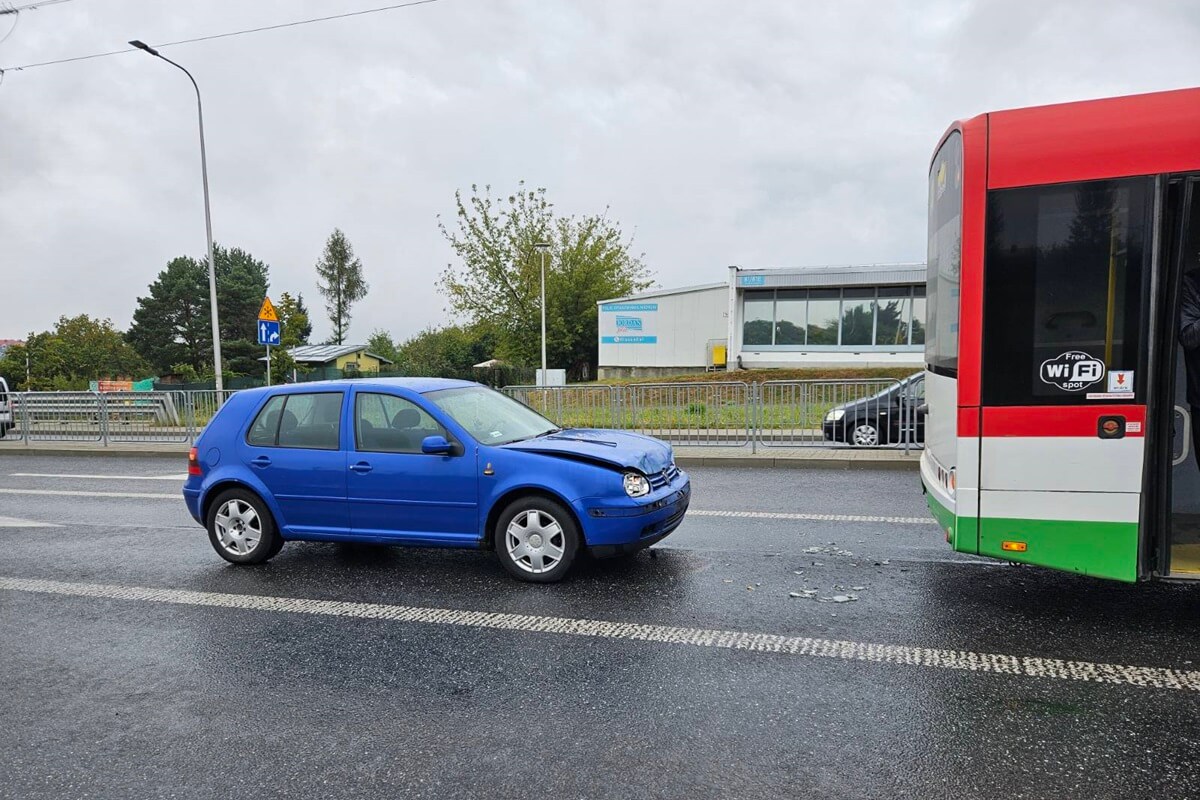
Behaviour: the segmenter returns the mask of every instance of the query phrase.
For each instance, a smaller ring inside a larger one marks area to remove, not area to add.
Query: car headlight
[[[841,420],[845,414],[845,410],[840,408],[836,408],[831,410],[826,414],[825,419],[826,422],[835,422]]]
[[[628,496],[636,498],[647,495],[651,489],[648,479],[642,475],[635,473],[625,473],[623,477],[623,482],[624,488]]]

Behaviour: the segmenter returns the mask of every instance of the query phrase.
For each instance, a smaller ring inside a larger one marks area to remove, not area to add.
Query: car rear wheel
[[[529,497],[515,500],[499,515],[495,532],[495,550],[502,565],[513,577],[524,581],[546,583],[559,581],[566,575],[578,552],[580,537],[578,528],[572,516],[561,504],[543,497]]]
[[[874,423],[868,422],[859,422],[853,429],[849,438],[850,443],[854,446],[863,447],[869,447],[878,446],[880,441],[879,432],[879,428]]]
[[[278,553],[283,541],[279,535],[272,517],[262,500],[252,492],[241,489],[231,489],[220,494],[210,506],[207,521],[210,542],[217,553],[231,563],[240,564],[256,564],[264,562]]]

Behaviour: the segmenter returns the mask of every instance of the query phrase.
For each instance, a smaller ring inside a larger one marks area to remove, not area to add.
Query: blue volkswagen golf
[[[508,572],[522,581],[547,582],[561,580],[582,548],[599,557],[635,552],[666,537],[681,524],[690,500],[689,476],[675,466],[671,446],[656,439],[621,431],[559,428],[523,404],[491,389],[466,381],[415,378],[321,382],[241,391],[231,396],[202,433],[191,452],[183,494],[190,514],[207,528],[211,545],[225,560],[242,565],[265,562],[291,540],[336,541],[493,549]]]

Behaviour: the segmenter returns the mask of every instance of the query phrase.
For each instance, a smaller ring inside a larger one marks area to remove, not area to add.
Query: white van
[[[11,397],[9,388],[5,379],[0,376],[0,438],[3,438],[14,425]]]

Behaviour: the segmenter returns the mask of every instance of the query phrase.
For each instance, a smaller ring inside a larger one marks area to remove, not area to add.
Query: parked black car
[[[918,408],[925,403],[924,373],[920,372],[907,378],[877,394],[835,407],[826,414],[823,424],[824,437],[828,440],[842,442],[855,446],[867,447],[903,443],[906,439],[913,444],[924,443],[924,413],[918,413]]]

